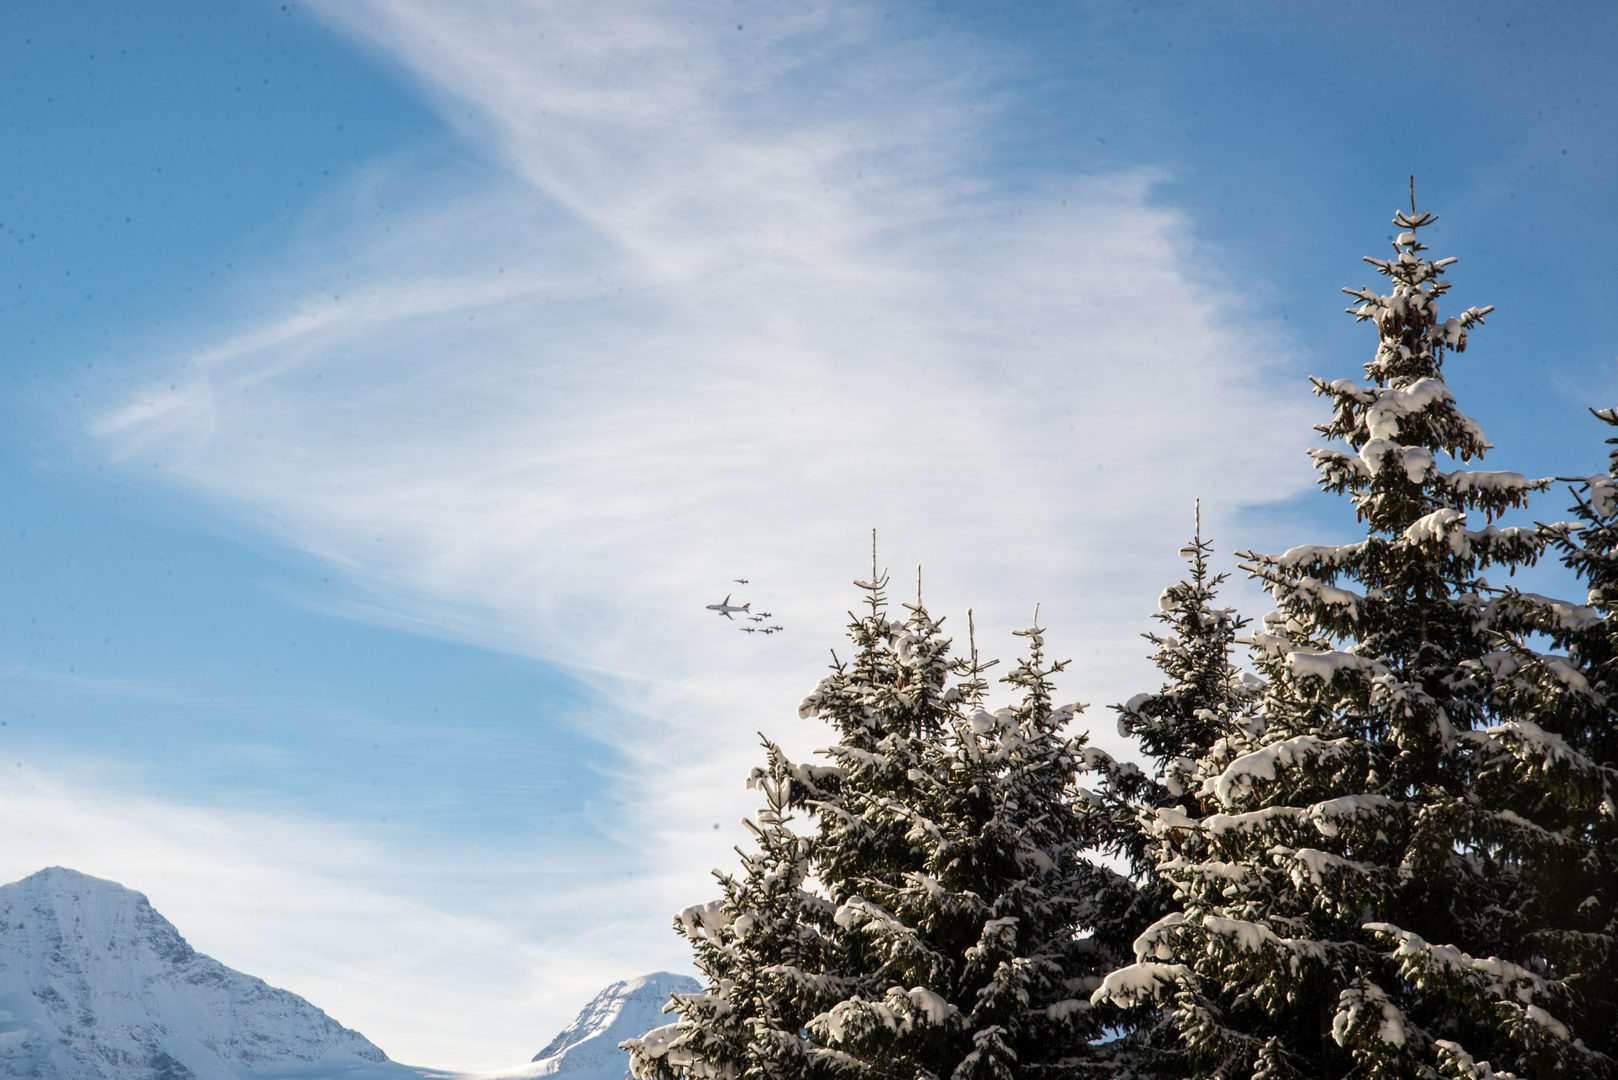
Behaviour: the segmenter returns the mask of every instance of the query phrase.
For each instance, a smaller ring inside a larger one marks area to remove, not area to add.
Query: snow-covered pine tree
[[[1160,809],[1199,819],[1219,809],[1200,782],[1255,746],[1264,726],[1255,714],[1262,681],[1232,663],[1238,633],[1246,624],[1234,608],[1217,606],[1218,590],[1229,575],[1213,573],[1208,562],[1214,548],[1202,535],[1199,504],[1194,537],[1178,553],[1189,562],[1187,577],[1162,592],[1154,618],[1165,625],[1164,632],[1143,635],[1156,647],[1152,659],[1165,678],[1159,691],[1139,694],[1116,708],[1120,736],[1134,738],[1155,767],[1151,777],[1119,790],[1130,802],[1127,826],[1117,831],[1129,840],[1125,846],[1138,890],[1137,909],[1144,915],[1140,927],[1178,909],[1183,898],[1159,868],[1160,861],[1174,859],[1173,845],[1166,844]],[[1175,1019],[1139,1000],[1128,1019],[1138,1026],[1132,1035],[1145,1066],[1159,1075],[1183,1075],[1185,1056]],[[1212,1003],[1187,1000],[1181,1008],[1209,1009]]]
[[[1049,678],[1065,665],[1046,663],[1042,628],[1024,630],[1029,654],[1002,680],[1022,694],[1017,705],[990,712],[980,707],[985,666],[975,659],[953,666],[938,625],[918,603],[905,622],[875,633],[883,617],[873,589],[872,615],[854,635],[862,654],[874,647],[889,660],[870,656],[832,674],[805,703],[806,711],[832,721],[844,736],[829,752],[844,774],[834,798],[811,804],[821,813],[815,871],[836,903],[849,953],[867,977],[866,989],[830,1009],[809,1028],[861,1076],[992,1078],[1019,1076],[1126,1076],[1131,1068],[1118,1047],[1093,1045],[1102,1030],[1084,998],[1122,949],[1135,898],[1131,883],[1091,858],[1110,842],[1106,806],[1117,799],[1072,786],[1079,773],[1096,774],[1103,787],[1132,771],[1063,732],[1081,706],[1053,707]],[[888,1019],[906,982],[938,999],[950,1022],[908,1032]],[[870,678],[891,669],[891,688],[871,683]],[[944,689],[952,665],[964,681]]]
[[[1477,424],[1457,409],[1441,369],[1490,307],[1441,320],[1437,304],[1450,286],[1416,234],[1434,218],[1413,209],[1398,215],[1394,258],[1367,260],[1392,281],[1390,294],[1348,289],[1360,302],[1350,313],[1377,326],[1381,338],[1363,384],[1348,379],[1314,385],[1336,405],[1333,420],[1317,429],[1350,448],[1312,450],[1326,490],[1349,496],[1368,532],[1361,542],[1245,556],[1280,608],[1251,637],[1255,662],[1267,679],[1261,713],[1264,726],[1250,752],[1202,767],[1201,794],[1217,812],[1156,811],[1165,874],[1182,896],[1183,911],[1168,914],[1136,941],[1137,964],[1110,974],[1095,997],[1125,1004],[1167,998],[1194,1077],[1369,1077],[1610,1076],[1612,1062],[1579,1039],[1578,982],[1553,960],[1537,930],[1516,918],[1537,855],[1561,843],[1571,807],[1566,793],[1543,783],[1531,797],[1510,797],[1510,761],[1548,763],[1554,748],[1520,737],[1489,677],[1510,629],[1506,608],[1479,575],[1492,563],[1511,569],[1535,561],[1546,540],[1533,529],[1496,527],[1491,519],[1548,484],[1508,472],[1443,471],[1442,458],[1469,460],[1491,448]]]
[[[1618,435],[1605,440],[1611,447],[1607,472],[1582,479],[1574,493],[1576,522],[1541,525],[1542,532],[1569,568],[1587,585],[1586,606],[1523,593],[1511,593],[1508,603],[1521,609],[1531,620],[1526,629],[1544,634],[1554,648],[1566,653],[1565,660],[1554,656],[1534,657],[1533,678],[1553,709],[1531,695],[1522,705],[1536,708],[1544,723],[1577,747],[1579,753],[1604,768],[1618,766],[1618,725],[1613,708],[1618,701]],[[1618,428],[1618,409],[1591,410],[1596,419]],[[1610,826],[1618,810],[1603,816]],[[1610,899],[1604,906],[1609,915],[1615,910]],[[1607,983],[1618,989],[1618,978]],[[1618,874],[1608,881],[1618,886]]]
[[[1043,629],[1036,624],[1016,633],[1027,640],[1027,653],[1002,680],[1021,695],[1016,705],[990,712],[978,707],[955,719],[951,736],[931,757],[935,781],[933,820],[940,833],[897,908],[905,920],[928,928],[946,967],[944,993],[965,1019],[964,1035],[941,1061],[956,1078],[1125,1076],[1133,1074],[1132,1047],[1125,1043],[1094,1044],[1103,1032],[1086,999],[1142,921],[1135,914],[1138,898],[1133,885],[1094,857],[1118,846],[1107,808],[1119,801],[1114,784],[1139,780],[1138,768],[1118,763],[1063,731],[1081,706],[1053,707],[1051,677],[1066,665],[1046,661]],[[1095,777],[1103,791],[1093,792],[1072,785],[1082,773]],[[979,677],[975,664],[966,668],[969,686]]]
[[[1239,631],[1248,623],[1233,608],[1216,606],[1218,590],[1229,575],[1212,573],[1208,560],[1213,548],[1201,535],[1199,505],[1195,535],[1178,553],[1189,562],[1189,576],[1162,592],[1154,618],[1165,625],[1167,632],[1144,635],[1157,648],[1151,659],[1166,679],[1158,692],[1140,694],[1117,707],[1119,735],[1136,739],[1147,757],[1156,764],[1153,787],[1143,789],[1141,801],[1155,808],[1184,802],[1188,808],[1197,805],[1195,770],[1219,744],[1235,739],[1244,750],[1262,727],[1251,714],[1263,682],[1231,662]],[[1155,870],[1155,860],[1142,869]]]
[[[803,1059],[810,1046],[799,1036],[808,1021],[847,992],[846,982],[833,974],[814,977],[803,973],[836,972],[840,966],[831,937],[833,906],[808,888],[810,839],[790,830],[793,775],[813,775],[813,770],[791,765],[776,745],[765,740],[768,767],[753,770],[747,784],[762,791],[767,804],[745,826],[753,838],[755,850],[736,849],[744,869],[741,877],[716,871],[723,897],[687,908],[675,917],[675,929],[693,945],[696,965],[707,983],[704,993],[674,994],[672,1005],[682,1019],[622,1045],[631,1052],[631,1069],[637,1077],[666,1079],[693,1077],[727,1080],[744,1076],[805,1076],[810,1070]]]
[[[637,1075],[922,1080],[1131,1075],[1116,1046],[1094,1044],[1102,1030],[1085,998],[1120,957],[1133,890],[1126,879],[1091,860],[1108,817],[1091,809],[1107,800],[1075,786],[1078,773],[1120,767],[1062,730],[1080,706],[1053,707],[1049,677],[1063,666],[1045,661],[1042,629],[1026,630],[1030,654],[1005,678],[1022,696],[1017,705],[991,713],[981,708],[985,664],[950,659],[950,643],[918,598],[903,621],[889,620],[883,574],[863,583],[868,609],[850,625],[854,649],[804,702],[802,713],[827,719],[839,736],[826,767],[797,766],[776,751],[753,779],[773,800],[759,827],[759,845],[805,853],[819,890],[812,895],[798,881],[769,894],[749,883],[782,875],[760,862],[747,863],[747,877],[727,885],[725,899],[682,915],[682,931],[694,940],[709,992],[675,998],[678,1023],[630,1043]],[[794,808],[816,819],[816,835],[792,839],[771,834]],[[792,929],[757,937],[764,924]]]
[[[1587,587],[1586,605],[1510,589],[1495,603],[1497,624],[1503,629],[1500,652],[1483,658],[1479,675],[1494,696],[1503,720],[1488,735],[1498,766],[1483,795],[1490,806],[1531,821],[1542,828],[1519,837],[1517,900],[1507,917],[1543,956],[1543,970],[1556,973],[1566,989],[1556,1011],[1591,1050],[1618,1058],[1618,826],[1618,544],[1618,438],[1611,438],[1608,471],[1577,481],[1573,521],[1540,525],[1541,534]],[[1607,425],[1618,426],[1618,409],[1591,410]]]

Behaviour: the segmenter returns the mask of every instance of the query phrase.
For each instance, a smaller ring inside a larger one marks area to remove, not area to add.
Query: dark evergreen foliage
[[[1160,811],[1197,819],[1217,810],[1217,801],[1201,790],[1201,779],[1214,763],[1225,763],[1253,748],[1264,727],[1254,713],[1263,682],[1231,662],[1238,634],[1246,624],[1233,608],[1217,606],[1217,592],[1227,575],[1212,573],[1208,562],[1213,547],[1201,534],[1199,506],[1196,534],[1179,552],[1189,563],[1187,578],[1163,591],[1154,618],[1164,624],[1165,631],[1146,635],[1156,650],[1151,658],[1166,680],[1158,692],[1140,694],[1116,708],[1120,735],[1134,737],[1156,767],[1152,777],[1130,791],[1139,827],[1119,830],[1131,838],[1127,848],[1138,886],[1139,908],[1154,920],[1179,910],[1185,896],[1159,864],[1161,849]],[[1126,984],[1115,978],[1110,1000],[1128,1008],[1126,1023],[1134,1025],[1133,1048],[1142,1068],[1158,1075],[1181,1076],[1190,1065],[1175,1018],[1146,1004],[1154,994],[1128,993]],[[1148,977],[1147,991],[1157,986],[1165,971],[1136,965],[1131,975]]]
[[[803,714],[823,717],[839,734],[827,767],[795,765],[770,746],[768,764],[751,778],[770,801],[755,827],[759,851],[743,853],[744,877],[720,876],[725,896],[678,917],[709,983],[706,993],[675,997],[678,1023],[628,1043],[641,1076],[916,1078],[1106,1077],[1131,1075],[1120,1043],[1103,1042],[1101,1021],[1087,999],[1105,971],[1120,961],[1138,923],[1131,883],[1096,859],[1111,828],[1109,778],[1139,776],[1064,731],[1080,706],[1053,706],[1051,678],[1065,665],[1047,661],[1042,628],[1024,630],[1028,653],[1003,680],[1020,695],[1016,705],[991,712],[981,707],[987,683],[975,652],[956,662],[938,624],[918,601],[902,621],[889,621],[882,576],[863,583],[869,610],[850,625],[854,651],[805,699]],[[793,809],[816,822],[814,836],[796,836],[785,828]],[[1076,786],[1085,772],[1101,779],[1099,794]]]
[[[1443,469],[1445,459],[1468,461],[1490,448],[1479,426],[1457,409],[1441,370],[1490,308],[1441,319],[1437,305],[1450,286],[1416,235],[1433,217],[1399,212],[1394,257],[1367,260],[1391,281],[1388,295],[1359,288],[1351,313],[1380,331],[1366,381],[1315,382],[1335,412],[1318,430],[1348,447],[1313,451],[1324,489],[1350,498],[1367,532],[1360,542],[1245,556],[1279,607],[1248,640],[1266,685],[1257,714],[1170,724],[1174,736],[1211,741],[1191,772],[1196,798],[1151,811],[1159,867],[1180,904],[1136,941],[1137,963],[1109,975],[1097,998],[1125,1004],[1160,1003],[1183,1051],[1185,1074],[1200,1077],[1368,1077],[1610,1076],[1610,1027],[1589,1026],[1599,1008],[1568,945],[1603,921],[1595,876],[1606,870],[1595,833],[1606,773],[1542,720],[1583,710],[1586,727],[1611,730],[1605,704],[1582,692],[1578,658],[1532,652],[1525,635],[1563,605],[1489,587],[1482,571],[1533,564],[1557,530],[1496,526],[1492,519],[1548,485],[1513,473]],[[1571,647],[1566,632],[1551,647]]]

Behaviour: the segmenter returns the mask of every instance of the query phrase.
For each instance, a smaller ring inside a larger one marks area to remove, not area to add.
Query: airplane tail
[[[745,611],[750,610],[750,601],[749,603],[741,605],[741,609]]]

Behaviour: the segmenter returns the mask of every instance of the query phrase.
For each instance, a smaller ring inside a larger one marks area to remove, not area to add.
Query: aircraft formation
[[[764,623],[772,617],[772,612],[752,613],[750,602],[738,605],[730,603],[734,593],[729,593],[720,603],[707,605],[706,610],[714,611],[731,621],[736,621],[735,616],[740,614],[748,621],[755,623]],[[760,633],[768,635],[784,631],[784,626],[777,624],[756,626],[743,626],[738,628],[749,634]],[[732,579],[739,584],[748,585],[748,579]]]

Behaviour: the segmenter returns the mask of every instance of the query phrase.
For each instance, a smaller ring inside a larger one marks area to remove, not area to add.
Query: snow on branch
[[[1337,837],[1345,823],[1360,824],[1377,824],[1398,805],[1391,799],[1379,794],[1360,793],[1348,795],[1315,803],[1307,809],[1306,814],[1320,834],[1328,838]]]
[[[1546,991],[1546,980],[1521,965],[1498,957],[1476,958],[1451,945],[1433,945],[1419,935],[1388,923],[1366,922],[1363,929],[1398,942],[1392,955],[1400,964],[1401,976],[1418,988],[1441,988],[1446,984],[1461,984],[1496,1000],[1510,1000],[1526,1004]]]
[[[1312,735],[1300,735],[1265,747],[1237,758],[1215,780],[1215,793],[1222,805],[1231,806],[1250,793],[1256,782],[1276,780],[1280,768],[1301,768],[1343,755],[1350,750],[1348,739],[1324,740]],[[1368,663],[1361,658],[1352,657],[1355,662]],[[1347,657],[1352,654],[1334,654]]]
[[[1158,1000],[1173,990],[1177,984],[1192,978],[1190,969],[1182,964],[1169,964],[1147,961],[1129,965],[1108,973],[1090,999],[1093,1006],[1108,1002],[1123,1008],[1130,1008]]]
[[[1406,1023],[1404,1015],[1379,986],[1363,979],[1342,990],[1339,995],[1337,1011],[1332,1020],[1331,1035],[1339,1046],[1362,1044],[1371,1037],[1389,1046],[1403,1047],[1406,1041]]]
[[[1478,1062],[1459,1044],[1451,1040],[1437,1040],[1435,1045],[1439,1049],[1441,1070],[1447,1075],[1462,1080],[1525,1080],[1517,1074],[1509,1071],[1496,1071],[1487,1060]]]
[[[1267,807],[1258,810],[1237,814],[1212,814],[1203,819],[1202,825],[1209,835],[1222,838],[1228,834],[1247,835],[1259,833],[1272,833],[1278,823],[1284,822],[1294,826],[1303,820],[1307,812],[1302,808],[1282,805]]]

